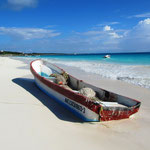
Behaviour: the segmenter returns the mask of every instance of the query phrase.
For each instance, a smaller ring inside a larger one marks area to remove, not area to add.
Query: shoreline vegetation
[[[30,53],[19,52],[13,51],[5,51],[1,50],[0,52],[0,56],[31,56],[46,55],[91,55],[91,54],[95,55],[99,54],[104,55],[109,54],[107,55],[120,54],[137,54],[150,53],[150,52],[133,52],[127,53],[129,52],[123,53],[119,52],[121,53],[34,53],[36,52]]]
[[[28,53],[20,52],[6,51],[0,51],[0,56],[30,56],[43,55],[68,55],[64,53]]]

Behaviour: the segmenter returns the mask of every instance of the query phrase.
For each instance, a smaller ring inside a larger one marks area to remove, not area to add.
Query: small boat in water
[[[132,115],[138,112],[141,102],[138,101],[127,97],[116,94],[106,90],[102,89],[78,79],[67,73],[62,69],[48,62],[41,60],[35,60],[30,63],[30,69],[35,79],[35,83],[39,88],[53,99],[54,99],[70,110],[72,112],[83,120],[86,121],[103,121],[116,120],[128,118]]]
[[[105,55],[104,58],[110,58],[110,55]]]

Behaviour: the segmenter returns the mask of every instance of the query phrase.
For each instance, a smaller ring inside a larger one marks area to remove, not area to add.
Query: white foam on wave
[[[150,66],[138,65],[123,65],[119,64],[101,63],[97,62],[79,61],[65,61],[55,60],[51,60],[47,59],[52,63],[62,64],[64,65],[72,67],[76,67],[86,72],[91,73],[97,74],[104,78],[107,78],[116,80],[120,80],[137,85],[147,88],[150,88]]]

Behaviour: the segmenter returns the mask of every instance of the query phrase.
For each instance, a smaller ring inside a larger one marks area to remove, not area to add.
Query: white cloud
[[[0,35],[5,35],[9,36],[13,38],[17,38],[21,39],[20,38],[25,40],[34,39],[40,39],[54,37],[59,35],[62,33],[56,32],[54,31],[56,30],[51,30],[39,28],[21,28],[11,27],[13,28],[0,27]]]
[[[119,22],[111,22],[108,24],[112,25],[119,24]]]
[[[148,13],[139,14],[130,16],[127,18],[134,18],[132,17],[139,18],[146,18],[150,17],[150,12],[146,12]]]
[[[93,28],[100,27],[108,25],[115,25],[120,23],[116,21],[112,22],[106,22],[99,24],[98,24]]]
[[[97,40],[99,36],[101,39],[101,37],[106,38],[122,38],[122,35],[117,34],[121,31],[122,33],[122,30],[115,30],[110,26],[107,25],[102,28],[97,29],[99,30],[91,30],[83,33],[79,33],[77,34],[82,35],[90,37],[96,37]]]
[[[130,38],[138,38],[146,40],[148,36],[149,38],[150,36],[150,18],[147,18],[147,19],[139,21],[139,22],[133,29],[129,31],[127,35],[129,39]]]
[[[109,31],[113,30],[110,26],[106,25],[104,28],[104,31]]]
[[[148,18],[138,22],[136,26],[129,30],[119,29],[115,29],[110,26],[111,25],[106,25],[100,28],[82,33],[79,34],[79,39],[80,39],[78,43],[76,41],[76,44],[78,44],[82,42],[86,44],[82,45],[85,49],[94,50],[106,50],[123,51],[149,51],[150,49],[150,18]]]
[[[110,35],[114,38],[122,38],[123,36],[124,35],[119,35],[115,32],[110,32],[109,35]]]
[[[121,47],[125,49],[131,49],[135,51],[144,50],[146,51],[149,50],[150,46],[150,18],[147,18],[147,19],[139,21],[139,22],[135,27],[126,33],[120,44]]]
[[[7,6],[15,10],[20,10],[26,7],[36,7],[38,2],[38,0],[7,0]]]
[[[94,51],[103,50],[101,51],[109,50],[113,50],[113,49],[117,50],[119,49],[118,45],[121,38],[123,38],[123,35],[125,30],[116,30],[111,27],[112,26],[106,25],[100,28],[96,29],[95,29],[85,32],[81,33],[77,33],[76,41],[76,45],[80,45],[80,50],[84,50],[83,49],[91,51],[93,50]],[[70,44],[70,41],[69,42]]]
[[[106,25],[103,27],[99,28],[99,30],[93,30],[84,33],[84,38],[81,38],[80,40],[81,42],[81,39],[87,43],[87,47],[88,47],[91,49],[107,49],[117,51],[115,50],[124,51],[149,51],[150,49],[150,18],[148,18],[138,22],[136,26],[129,30],[117,29],[112,28],[110,25]]]
[[[140,21],[139,24],[143,25],[147,24],[145,25],[150,24],[150,18],[147,18],[147,19]]]

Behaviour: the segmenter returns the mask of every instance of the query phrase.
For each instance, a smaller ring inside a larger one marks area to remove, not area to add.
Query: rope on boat
[[[104,121],[106,121],[106,119],[105,115],[103,111],[103,106],[101,106],[100,111],[100,117],[102,113],[103,116],[104,118]]]

